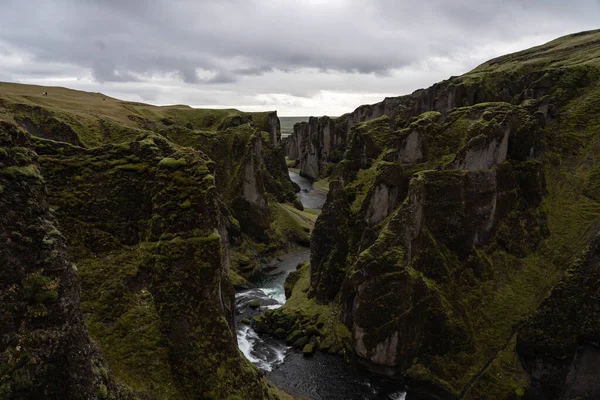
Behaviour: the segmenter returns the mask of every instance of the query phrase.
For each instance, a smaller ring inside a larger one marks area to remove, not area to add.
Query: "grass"
[[[30,165],[27,166],[11,166],[3,168],[0,172],[1,173],[10,177],[13,179],[22,178],[30,178],[39,180],[44,181],[36,166]]]
[[[327,192],[329,191],[329,185],[330,179],[328,176],[327,178],[321,179],[314,182],[313,183],[313,187],[317,189],[322,191]]]
[[[140,272],[145,259],[151,257],[148,245],[142,245],[134,247],[127,248],[99,257],[90,256],[78,261],[79,274],[82,281],[82,308],[88,329],[103,356],[110,366],[112,375],[120,382],[137,391],[154,393],[160,398],[182,398],[178,393],[169,367],[168,348],[165,344],[160,331],[160,320],[156,311],[153,297],[147,289],[143,288],[135,292],[125,290]]]
[[[313,299],[308,297],[310,286],[310,267],[306,265],[299,270],[300,275],[293,289],[291,296],[280,310],[285,313],[292,313],[303,316],[306,319],[312,320],[317,319],[317,324],[322,323],[323,325],[322,331],[325,338],[331,337],[340,343],[345,343],[350,340],[351,334],[346,327],[341,321],[341,307],[338,303],[334,302],[325,305],[319,304]]]
[[[516,335],[514,335],[504,349],[500,350],[494,360],[483,372],[477,381],[475,385],[471,386],[464,394],[464,398],[468,400],[472,399],[491,398],[502,398],[508,394],[514,396],[514,398],[521,398],[524,394],[529,382],[529,377],[523,368],[520,360],[516,353]]]
[[[304,213],[310,214],[318,217],[321,213],[322,211],[321,209],[305,208],[304,211]]]
[[[297,398],[274,386],[271,387],[271,392],[281,400],[293,400],[297,399]]]
[[[286,155],[285,159],[287,167],[291,170],[295,171],[298,170],[292,167],[297,164],[297,160],[290,160]]]
[[[600,30],[593,30],[564,36],[542,45],[512,54],[506,55],[490,60],[479,66],[469,73],[510,72],[517,69],[542,67],[546,69],[564,67],[576,64],[584,64],[600,66]]]
[[[309,233],[312,229],[317,216],[313,214],[304,212],[296,209],[289,204],[274,203],[270,205],[271,213],[274,217],[274,221],[271,225],[272,237],[274,241],[308,243],[310,237]]]
[[[356,195],[354,202],[352,204],[352,211],[357,212],[360,208],[368,192],[375,180],[376,174],[376,166],[372,166],[371,168],[367,169],[363,169],[359,170],[357,174],[355,179],[348,186],[349,188],[355,191]]]
[[[157,106],[141,103],[123,101],[98,93],[91,93],[59,87],[51,87],[0,82],[0,116],[14,123],[21,118],[32,120],[35,125],[42,126],[64,123],[74,130],[82,144],[88,147],[94,147],[107,143],[126,142],[149,130],[177,130],[180,137],[182,133],[189,134],[195,132],[215,132],[226,129],[230,125],[243,125],[251,122],[261,130],[266,130],[269,112],[257,113],[247,113],[232,109],[197,109],[184,105]],[[48,92],[48,96],[42,96],[42,92]],[[177,137],[172,139],[177,142]]]
[[[320,214],[322,210],[307,208],[302,211],[297,209],[291,205],[287,203],[279,205],[289,212],[299,217],[301,222],[310,228],[314,227],[314,224],[317,218]]]
[[[390,126],[390,118],[386,115],[357,124],[353,129],[356,129],[356,134],[360,134],[365,138],[369,138],[375,147],[380,151],[384,149],[391,135]]]
[[[468,390],[466,398],[502,398],[523,396],[528,381],[515,349],[515,338],[520,326],[526,321],[561,278],[565,270],[596,233],[600,219],[600,190],[597,182],[600,168],[596,155],[600,150],[600,139],[598,135],[600,102],[600,57],[600,46],[590,46],[600,40],[600,30],[589,34],[563,38],[543,48],[543,52],[531,52],[503,59],[511,65],[490,62],[481,67],[487,73],[498,69],[504,73],[514,68],[561,68],[556,86],[550,94],[566,101],[555,100],[557,117],[551,118],[544,131],[546,146],[542,163],[546,190],[541,204],[527,204],[524,193],[527,189],[517,188],[503,196],[517,195],[520,204],[510,206],[513,212],[497,222],[495,236],[485,245],[469,250],[470,260],[458,260],[455,251],[442,244],[444,236],[419,234],[425,261],[422,266],[416,261],[406,267],[424,275],[439,273],[438,277],[428,276],[427,286],[440,296],[443,312],[454,325],[464,329],[456,331],[470,342],[463,350],[453,349],[432,356],[420,355],[408,372],[412,377],[437,385],[456,395],[464,388]],[[433,139],[428,142],[429,152],[445,165],[468,139],[485,131],[492,124],[510,121],[520,139],[531,133],[529,105],[521,107],[503,103],[484,103],[476,106],[459,108],[447,114],[444,121],[431,132]],[[374,183],[374,172],[372,167],[358,170],[354,178],[346,183],[345,189],[355,197],[351,209],[355,215],[363,206],[365,195]],[[414,165],[413,183],[423,182],[427,195],[436,192],[431,178],[439,175],[437,171],[423,172],[432,165]],[[537,235],[540,242],[534,245],[511,243],[523,254],[512,253],[500,244],[501,233],[514,242]],[[514,178],[530,182],[521,171],[534,164],[512,160],[497,169],[502,170],[509,164]],[[422,116],[424,126],[438,116],[430,113]],[[443,207],[443,195],[432,204],[431,214],[436,207]],[[381,274],[390,263],[382,259],[377,273]],[[423,220],[429,230],[442,221]],[[450,184],[448,170],[438,184]],[[385,310],[388,321],[393,309],[389,304]],[[519,57],[529,57],[525,65],[520,64]],[[441,193],[451,194],[453,188],[447,187]],[[549,235],[539,233],[542,229],[537,224],[549,231]],[[402,244],[397,242],[389,247],[402,248]],[[370,306],[380,306],[375,298]],[[402,230],[391,232],[400,237]],[[378,241],[382,239],[385,230],[380,232]],[[356,275],[368,273],[360,269]],[[561,53],[568,59],[558,59]],[[585,65],[571,67],[571,63]],[[462,184],[462,178],[455,182]]]

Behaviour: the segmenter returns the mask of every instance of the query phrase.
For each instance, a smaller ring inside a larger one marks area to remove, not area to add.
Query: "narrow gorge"
[[[75,90],[0,82],[0,400],[27,399],[235,399],[366,399],[600,399],[600,73],[600,30],[566,36],[534,48],[493,59],[466,73],[405,96],[390,97],[336,118],[321,116],[294,124],[293,134],[282,138],[278,113],[147,105]]]

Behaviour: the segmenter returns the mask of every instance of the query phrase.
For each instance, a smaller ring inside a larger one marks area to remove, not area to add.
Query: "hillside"
[[[576,318],[565,312],[598,296],[595,272],[587,279],[582,271],[596,271],[595,255],[576,261],[600,231],[600,199],[597,195],[600,139],[600,30],[566,36],[537,47],[489,61],[469,72],[407,95],[364,106],[339,118],[320,117],[296,126],[286,145],[287,158],[298,161],[302,175],[315,179],[326,178],[331,181],[328,199],[311,238],[310,293],[315,302],[341,309],[338,317],[350,332],[349,349],[364,365],[379,373],[398,377],[409,384],[409,393],[419,393],[425,398],[542,398],[546,399],[597,398],[600,326],[597,307],[583,308]],[[282,308],[271,319],[297,318],[297,313]],[[578,285],[584,293],[573,294],[572,285]],[[561,321],[553,321],[552,315],[562,315]],[[569,330],[557,328],[564,323]],[[595,254],[595,244],[588,252]]]
[[[295,196],[296,188],[289,179],[280,140],[279,121],[275,112],[245,113],[234,110],[204,110],[181,106],[160,107],[120,101],[103,95],[66,89],[2,83],[0,87],[0,117],[3,139],[0,154],[0,205],[8,219],[3,226],[1,257],[11,265],[1,290],[3,316],[16,322],[3,328],[7,339],[0,348],[0,398],[39,398],[44,391],[52,398],[78,398],[77,391],[86,399],[121,398],[213,398],[277,398],[258,370],[238,352],[234,325],[234,285],[246,285],[245,279],[261,268],[261,260],[299,242],[308,242],[308,225],[294,218],[294,207],[302,208]],[[30,246],[43,246],[40,255],[30,254],[25,272],[19,265]],[[47,388],[54,376],[62,380],[62,392],[50,393]],[[25,209],[14,208],[14,201],[39,211],[27,222]],[[86,348],[77,357],[64,350]],[[44,231],[34,230],[30,224],[40,224]],[[65,374],[51,372],[65,366]],[[58,352],[53,341],[63,348]]]

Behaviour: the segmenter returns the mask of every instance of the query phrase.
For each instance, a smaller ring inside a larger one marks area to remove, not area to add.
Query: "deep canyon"
[[[0,399],[32,399],[600,399],[600,65],[600,30],[564,36],[538,47],[493,59],[466,73],[405,96],[391,97],[336,118],[324,116],[295,124],[292,134],[282,139],[278,113],[196,109],[186,106],[156,106],[119,100],[101,94],[0,82]]]

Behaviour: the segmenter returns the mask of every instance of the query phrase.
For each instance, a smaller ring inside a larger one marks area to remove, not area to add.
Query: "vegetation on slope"
[[[0,88],[0,117],[36,136],[32,147],[39,155],[40,167],[6,168],[6,174],[29,176],[47,181],[49,200],[69,242],[68,250],[76,265],[83,287],[81,307],[91,335],[107,363],[104,375],[110,375],[140,398],[274,398],[273,391],[259,373],[237,350],[233,321],[234,298],[228,268],[237,269],[248,253],[257,261],[267,252],[276,252],[298,241],[307,242],[314,215],[300,211],[279,144],[278,120],[275,113],[245,113],[234,110],[198,110],[183,106],[158,107],[120,101],[106,96],[63,89],[1,83]],[[104,396],[114,391],[107,380]],[[244,217],[255,223],[245,225]],[[231,272],[241,282],[243,278]]]
[[[80,289],[75,266],[66,253],[66,241],[48,204],[46,188],[35,153],[31,148],[30,137],[11,124],[0,120],[0,266],[0,313],[2,340],[0,344],[0,399],[65,398],[83,398],[97,400],[108,398],[123,399],[130,397],[109,377],[104,361],[90,341],[79,306]]]
[[[600,67],[597,56],[598,31],[568,36],[534,49],[492,60],[469,73],[397,100],[400,104],[392,119],[385,116],[350,126],[343,160],[330,170],[335,189],[316,225],[312,240],[314,245],[336,238],[327,249],[313,248],[311,294],[318,300],[343,305],[342,319],[352,332],[354,349],[364,363],[380,372],[404,374],[413,390],[450,398],[511,398],[525,395],[538,377],[522,367],[515,345],[521,329],[556,284],[575,257],[597,233],[600,219],[600,198],[596,197],[598,134],[600,127]],[[348,223],[347,234],[332,234],[322,222],[334,219],[338,227]],[[348,246],[341,259],[332,259],[330,249]],[[346,198],[351,212],[332,205]],[[323,279],[328,279],[334,284],[322,285]]]

